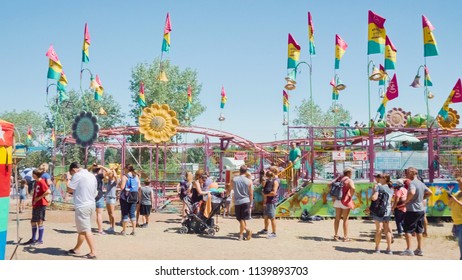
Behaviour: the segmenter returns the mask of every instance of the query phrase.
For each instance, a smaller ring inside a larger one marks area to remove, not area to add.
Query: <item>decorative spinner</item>
[[[93,142],[97,139],[99,130],[99,126],[97,123],[97,117],[90,112],[82,111],[75,119],[72,125],[72,135],[78,145],[80,145],[83,147],[91,146]]]

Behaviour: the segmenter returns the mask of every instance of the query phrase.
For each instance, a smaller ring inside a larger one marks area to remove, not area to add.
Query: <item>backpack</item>
[[[389,197],[388,193],[381,190],[379,190],[377,200],[371,202],[370,208],[370,213],[374,214],[376,216],[381,218],[384,217],[387,211]]]
[[[331,186],[329,193],[330,196],[332,197],[336,197],[336,199],[341,200],[343,195],[344,179],[343,181],[343,178],[332,183]]]
[[[138,201],[138,183],[135,177],[129,176],[127,178],[127,185],[129,188],[130,189],[128,193],[126,194],[128,203],[137,203]]]
[[[273,189],[274,183],[274,179],[267,179],[264,186],[263,191],[264,194],[266,194],[270,193]]]

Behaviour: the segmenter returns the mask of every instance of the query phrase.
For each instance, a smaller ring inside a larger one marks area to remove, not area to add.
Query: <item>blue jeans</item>
[[[395,220],[397,228],[398,234],[402,234],[404,232],[403,229],[404,218],[405,212],[402,211],[397,208],[395,208],[394,211]]]
[[[458,225],[455,225],[455,230],[456,238],[457,238],[460,251],[460,260],[462,260],[462,224]]]
[[[120,199],[121,211],[122,217],[122,221],[127,222],[130,220],[135,221],[136,219],[136,214],[135,216],[136,208],[137,203],[129,203],[125,200],[124,199]]]

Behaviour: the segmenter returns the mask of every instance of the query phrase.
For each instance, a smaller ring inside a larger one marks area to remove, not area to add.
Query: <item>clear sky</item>
[[[52,42],[69,80],[69,88],[78,89],[84,23],[88,22],[91,39],[89,68],[100,76],[106,92],[112,94],[127,114],[131,100],[128,89],[132,67],[139,63],[152,62],[160,53],[166,13],[170,11],[172,26],[170,53],[165,56],[182,69],[189,67],[197,70],[202,87],[200,100],[208,109],[193,125],[220,129],[220,87],[225,86],[228,98],[224,111],[226,121],[221,124],[221,129],[255,141],[269,141],[283,138],[282,93],[287,62],[287,34],[291,33],[302,47],[301,60],[309,61],[307,30],[307,12],[311,11],[315,29],[315,40],[317,55],[312,58],[313,71],[312,82],[314,100],[325,110],[331,105],[331,88],[328,84],[334,72],[334,34],[338,34],[350,45],[341,61],[339,73],[347,89],[341,93],[339,101],[352,113],[353,119],[366,122],[368,118],[367,85],[367,13],[369,9],[386,18],[387,33],[398,49],[397,70],[400,97],[389,102],[387,108],[400,107],[415,114],[426,112],[422,89],[409,88],[419,65],[424,64],[421,14],[425,14],[436,28],[434,32],[440,52],[440,56],[427,58],[427,62],[434,85],[431,90],[436,95],[430,102],[430,113],[436,115],[461,73],[462,1],[405,1],[401,0],[375,1],[302,1],[298,0],[288,1],[249,0],[217,1],[206,0],[160,1],[139,0],[129,1],[22,1],[3,1],[0,13],[1,44],[3,51],[0,73],[0,111],[29,109],[46,112],[45,92],[48,61],[45,53]],[[294,106],[309,97],[308,68],[301,66],[302,73],[298,75],[298,88],[291,93],[291,115],[294,116]],[[377,84],[372,84],[371,98],[373,116],[380,103]],[[383,63],[383,55],[370,55],[376,63]],[[458,109],[459,105],[454,103],[453,108]]]

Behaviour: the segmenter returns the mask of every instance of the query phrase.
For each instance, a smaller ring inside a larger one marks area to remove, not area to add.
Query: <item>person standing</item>
[[[292,164],[292,168],[293,170],[292,175],[293,179],[292,188],[296,188],[298,185],[298,177],[300,176],[301,162],[301,156],[302,156],[300,148],[298,148],[297,143],[293,142],[291,144],[291,149],[289,153],[289,164]]]
[[[74,248],[67,251],[68,255],[76,255],[80,253],[80,249],[85,239],[91,251],[83,257],[90,259],[96,259],[96,251],[92,233],[91,230],[91,222],[92,216],[95,211],[95,198],[98,194],[97,187],[97,181],[94,175],[87,170],[80,167],[79,163],[74,162],[69,165],[69,172],[72,177],[68,183],[67,192],[73,194],[73,198],[75,211],[75,221],[78,234],[77,238],[77,242]]]
[[[48,205],[48,201],[46,200],[46,196],[50,194],[51,191],[46,183],[46,181],[42,178],[43,172],[41,169],[35,169],[33,172],[33,177],[35,181],[34,192],[33,191],[32,202],[33,207],[32,214],[31,224],[32,230],[32,235],[31,239],[22,245],[43,245],[43,240],[44,228],[43,223],[46,210],[46,206]],[[38,230],[38,240],[36,236]]]
[[[184,177],[177,186],[177,191],[179,195],[179,197],[182,203],[182,207],[181,216],[183,220],[186,219],[186,203],[184,200],[186,197],[190,195],[193,181],[193,175],[191,171],[187,171]]]
[[[418,172],[416,168],[410,167],[407,171],[407,178],[411,181],[406,200],[404,203],[406,206],[406,214],[404,218],[404,228],[406,243],[406,249],[400,254],[406,256],[412,256],[414,255],[423,256],[422,245],[422,234],[424,229],[423,227],[425,212],[423,202],[423,200],[429,197],[433,194],[429,188],[417,178]],[[413,233],[416,233],[417,243],[417,248],[415,251],[411,251],[411,238]]]
[[[25,209],[25,201],[27,198],[27,192],[28,188],[27,181],[24,179],[23,178],[20,182],[19,189],[19,213],[23,213]]]
[[[450,191],[447,192],[448,196],[449,206],[451,209],[451,216],[454,223],[453,229],[458,242],[460,253],[460,260],[462,260],[462,191],[460,191],[462,186],[462,178],[458,178],[457,180],[459,184],[459,192],[453,195]]]
[[[121,189],[120,201],[122,217],[122,225],[123,229],[121,235],[126,235],[127,222],[131,221],[132,229],[131,235],[135,236],[136,220],[136,211],[138,199],[136,201],[132,201],[131,198],[133,194],[129,193],[136,193],[137,194],[136,198],[138,198],[138,189],[140,185],[139,178],[132,165],[128,164],[124,169],[125,175],[123,175],[121,183]]]
[[[278,170],[276,166],[272,166],[269,171],[266,172],[266,176],[265,185],[263,193],[264,209],[264,229],[259,233],[268,233],[269,222],[271,221],[272,232],[268,234],[267,238],[271,239],[277,237],[276,232],[276,221],[275,217],[276,211],[276,205],[278,201],[278,190],[280,181],[277,175]]]
[[[108,213],[109,219],[110,227],[107,231],[107,233],[114,234],[115,232],[115,219],[114,214],[115,210],[115,206],[117,199],[117,184],[118,186],[117,174],[115,170],[109,170],[106,174],[106,181],[105,185],[106,191],[105,195],[106,203],[106,208]]]
[[[97,165],[98,164],[93,164],[92,168],[92,172],[95,177],[97,181],[97,189],[98,193],[96,197],[95,196],[96,215],[96,219],[98,230],[98,235],[103,235],[107,234],[103,231],[102,226],[102,214],[104,207],[105,201],[104,203],[103,183],[104,175],[101,166]]]
[[[140,228],[147,228],[149,223],[149,219],[152,207],[152,203],[154,200],[154,194],[152,189],[150,185],[150,180],[145,178],[144,183],[144,184],[139,190],[140,213],[140,214],[142,218],[142,224],[140,224]]]
[[[234,195],[235,213],[236,218],[239,222],[240,227],[238,240],[244,240],[244,230],[247,234],[245,240],[250,240],[252,236],[252,232],[247,226],[247,222],[250,218],[249,212],[251,203],[253,202],[253,195],[252,182],[245,175],[248,169],[246,165],[242,165],[239,170],[239,175],[232,178],[231,188],[227,190],[227,195],[229,195],[232,188],[234,191]]]
[[[391,202],[393,195],[392,185],[389,174],[384,173],[376,177],[379,183],[374,187],[374,191],[371,200],[374,201],[378,201],[380,193],[386,193],[388,196],[386,210],[385,214],[382,218],[373,213],[371,213],[372,218],[375,223],[376,228],[375,239],[375,253],[380,253],[379,246],[381,241],[382,235],[382,230],[385,234],[387,246],[385,253],[391,255],[393,254],[391,250],[392,235],[390,226],[389,222],[391,221]]]
[[[403,226],[404,216],[406,212],[406,208],[404,204],[407,198],[407,190],[404,186],[404,182],[402,179],[398,179],[396,182],[394,190],[394,197],[392,209],[393,209],[394,213],[395,220],[397,228],[398,237],[403,237],[404,235]]]
[[[348,167],[343,170],[343,174],[344,175],[333,181],[343,181],[342,198],[335,200],[333,206],[336,210],[336,214],[334,222],[334,239],[338,241],[340,240],[338,234],[340,219],[343,219],[343,228],[344,236],[343,241],[348,242],[352,240],[348,237],[349,229],[349,216],[350,212],[354,207],[354,203],[352,199],[355,192],[355,186],[353,181],[351,178],[353,169]]]

